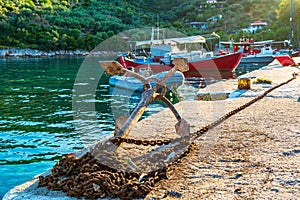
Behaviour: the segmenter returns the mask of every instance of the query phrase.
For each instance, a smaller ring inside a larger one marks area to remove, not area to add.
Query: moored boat
[[[292,53],[292,57],[299,57],[300,55],[300,49],[296,50],[298,51],[293,51]]]
[[[214,78],[218,79],[227,78],[231,78],[242,57],[242,53],[238,52],[224,55],[220,56],[214,56],[212,52],[208,52],[202,47],[205,43],[205,38],[201,36],[191,36],[193,37],[173,38],[162,40],[157,40],[141,41],[136,45],[143,45],[147,44],[150,45],[150,51],[149,56],[120,56],[120,63],[126,68],[133,68],[137,69],[145,67],[149,65],[154,73],[158,73],[164,71],[170,70],[173,66],[172,62],[174,58],[187,58],[189,62],[189,71],[183,73],[186,78],[191,77],[195,77]]]
[[[272,40],[256,42],[255,42],[251,40],[250,41],[238,42],[221,42],[222,45],[233,46],[233,52],[242,52],[243,54],[242,59],[241,57],[240,65],[254,64],[263,65],[267,65],[272,62],[274,61],[276,55],[281,55],[287,53],[281,53],[284,51],[279,47],[282,46],[286,47],[288,42],[284,41],[276,42]],[[278,45],[275,49],[271,46]]]

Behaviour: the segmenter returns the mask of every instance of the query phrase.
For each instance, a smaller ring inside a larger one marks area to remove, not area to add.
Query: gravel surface
[[[231,117],[220,125],[210,130],[200,139],[196,141],[196,148],[176,166],[172,167],[168,180],[164,180],[158,183],[155,188],[146,198],[157,197],[191,199],[267,199],[300,199],[300,161],[299,157],[300,151],[300,103],[293,99],[265,98],[260,101]]]

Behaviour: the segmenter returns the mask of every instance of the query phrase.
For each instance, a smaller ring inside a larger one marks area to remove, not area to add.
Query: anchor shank
[[[120,130],[115,136],[115,138],[118,137],[124,137],[124,138],[128,137],[129,133],[131,130],[135,125],[143,114],[149,104],[154,100],[157,95],[156,91],[153,89],[143,92],[142,97],[142,98],[138,104],[131,113],[129,117],[127,119]]]

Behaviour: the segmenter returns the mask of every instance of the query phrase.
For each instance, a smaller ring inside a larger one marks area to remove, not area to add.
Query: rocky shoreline
[[[80,50],[63,50],[51,51],[47,51],[35,50],[27,48],[28,49],[12,48],[8,48],[6,49],[1,49],[0,52],[0,58],[20,57],[45,57],[64,56],[85,56],[89,54],[89,52],[88,51]]]
[[[96,56],[107,56],[119,54],[122,52],[115,53],[117,52],[100,51],[96,51],[76,50],[65,50],[47,51],[37,50],[26,48],[27,49],[13,48],[7,48],[5,49],[0,49],[0,58],[30,58],[57,57],[68,56],[72,57],[73,56],[80,57],[84,57],[89,55]]]

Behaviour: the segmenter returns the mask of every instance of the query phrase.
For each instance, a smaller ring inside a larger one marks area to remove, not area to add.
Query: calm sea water
[[[0,59],[0,175],[0,199],[10,189],[29,180],[33,177],[51,168],[63,155],[82,149],[84,145],[91,144],[114,130],[114,116],[129,112],[137,103],[140,99],[139,94],[126,94],[108,86],[108,76],[99,73],[98,59],[93,57],[89,60],[82,58],[53,58],[43,59],[39,58],[19,59]],[[144,117],[161,110],[163,106],[158,103],[153,103],[146,111]],[[171,94],[171,99],[174,104],[179,101],[177,97]],[[74,111],[83,115],[74,117]]]

